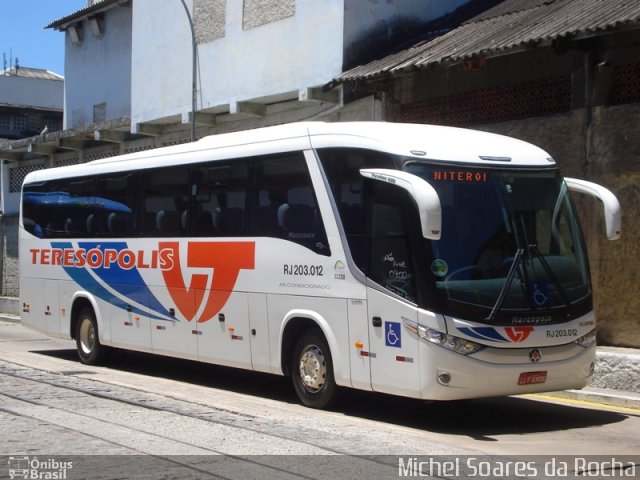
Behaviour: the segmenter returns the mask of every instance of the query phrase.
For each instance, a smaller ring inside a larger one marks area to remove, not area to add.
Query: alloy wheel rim
[[[80,343],[82,350],[85,354],[89,354],[92,352],[95,342],[95,331],[93,327],[92,322],[88,320],[84,320],[81,325],[80,332]]]
[[[300,358],[299,367],[300,378],[303,385],[307,391],[314,393],[320,390],[323,386],[325,382],[327,370],[326,367],[326,361],[321,349],[315,345],[311,345],[303,352]]]

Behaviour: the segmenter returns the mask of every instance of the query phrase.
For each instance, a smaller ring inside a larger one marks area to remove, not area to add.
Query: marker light
[[[464,355],[469,355],[477,352],[486,347],[484,346],[472,341],[450,335],[444,333],[418,324],[417,323],[407,319],[403,319],[405,327],[412,331],[425,340],[457,353]]]
[[[451,381],[451,377],[450,373],[446,372],[439,372],[437,378],[438,382],[444,385],[448,385]]]
[[[596,342],[596,329],[594,329],[590,331],[590,332],[583,336],[577,339],[574,343],[586,349]]]

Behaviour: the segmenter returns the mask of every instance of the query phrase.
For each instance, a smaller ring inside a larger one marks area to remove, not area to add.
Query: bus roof
[[[404,156],[449,162],[474,163],[487,166],[528,166],[532,167],[549,166],[554,163],[547,152],[529,143],[506,136],[462,128],[428,125],[379,122],[299,122],[282,125],[208,136],[196,142],[154,149],[97,160],[83,164],[35,171],[26,176],[25,183],[29,183],[60,178],[157,167],[161,165],[176,165],[196,162],[316,148],[342,147],[371,149]]]
[[[308,124],[309,132],[313,148],[336,146],[371,148],[405,156],[451,162],[477,163],[483,165],[496,164],[504,166],[548,166],[554,162],[549,154],[537,146],[511,137],[475,130],[444,126],[379,122],[309,123]]]

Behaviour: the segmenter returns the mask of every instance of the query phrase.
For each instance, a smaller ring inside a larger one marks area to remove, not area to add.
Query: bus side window
[[[96,237],[102,236],[109,237],[130,237],[136,235],[135,213],[138,175],[134,173],[115,173],[98,177],[96,189],[97,201],[101,206],[87,218],[87,229]]]
[[[283,238],[306,247],[319,254],[330,255],[326,233],[304,157],[299,151],[282,155],[253,158],[252,163],[256,188],[253,209],[252,230],[255,235]]]
[[[194,186],[192,204],[189,210],[188,219],[189,233],[194,236],[241,236],[245,234],[246,205],[248,182],[248,169],[247,162],[243,160],[225,162],[216,162],[195,167],[192,171],[192,181]]]
[[[350,249],[353,260],[362,271],[366,270],[367,261],[365,250],[362,246],[366,239],[365,202],[363,187],[363,178],[360,174],[360,169],[367,168],[396,168],[390,156],[384,153],[364,149],[344,148],[327,148],[317,150],[324,172],[328,179],[335,200]]]
[[[366,273],[370,278],[390,291],[412,302],[417,302],[415,279],[407,225],[410,208],[406,200],[402,198],[405,194],[397,189],[394,191],[385,192],[384,197],[374,193],[367,204],[368,234],[368,267]],[[374,190],[390,190],[389,186],[384,185]]]
[[[141,176],[142,204],[140,205],[142,226],[141,231],[141,236],[158,237],[183,237],[186,232],[182,225],[182,215],[187,209],[189,197],[189,169],[181,166],[177,167],[156,169],[142,172]]]
[[[23,226],[26,231],[40,238],[44,238],[44,220],[46,215],[42,206],[38,200],[41,194],[36,186],[26,185],[24,189],[22,201],[22,216]]]

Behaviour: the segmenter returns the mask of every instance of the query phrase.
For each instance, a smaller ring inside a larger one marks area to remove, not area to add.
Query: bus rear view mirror
[[[618,199],[611,191],[600,185],[588,181],[571,178],[564,178],[569,190],[585,194],[598,199],[603,203],[604,210],[606,233],[609,240],[615,240],[619,238],[621,234],[621,208]]]
[[[421,230],[424,238],[432,240],[439,240],[441,236],[442,221],[441,216],[441,206],[439,197],[436,191],[428,182],[417,176],[403,171],[387,169],[361,169],[360,173],[363,177],[397,186],[406,190],[415,202],[419,210],[421,226]]]

